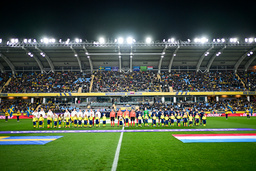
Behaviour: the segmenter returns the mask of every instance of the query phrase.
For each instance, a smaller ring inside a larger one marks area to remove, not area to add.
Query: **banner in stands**
[[[105,67],[105,71],[111,71],[111,67]]]
[[[112,67],[112,71],[118,71],[119,69],[119,67]]]
[[[140,70],[143,71],[147,71],[147,66],[140,66]]]
[[[100,66],[99,69],[100,70],[104,70],[104,67]]]
[[[140,71],[140,67],[138,66],[134,66],[133,69],[133,71]]]
[[[147,66],[147,70],[153,70],[153,66]]]
[[[245,113],[233,113],[235,114],[229,113],[228,116],[233,117],[240,117],[247,116],[247,114]],[[211,114],[207,114],[207,117],[225,117],[225,113],[213,114],[209,113]],[[252,116],[256,116],[256,113],[253,113]]]

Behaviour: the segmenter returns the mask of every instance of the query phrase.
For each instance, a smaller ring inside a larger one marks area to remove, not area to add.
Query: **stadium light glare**
[[[237,43],[238,41],[238,39],[236,38],[230,38],[229,42],[230,41],[232,43]]]
[[[148,45],[149,44],[152,43],[152,38],[151,37],[147,37],[145,41]]]
[[[248,39],[248,42],[251,43],[253,42],[253,38],[252,37]]]
[[[224,37],[223,39],[222,37],[221,42],[224,43],[225,41]]]
[[[120,36],[117,40],[118,45],[119,44],[123,44],[124,43],[124,39],[121,37]]]
[[[105,39],[102,37],[99,38],[99,43],[102,44],[106,43],[105,42]]]
[[[87,56],[88,60],[90,57],[91,56]]]
[[[75,38],[75,42],[78,43],[79,43],[79,39],[77,38]]]
[[[128,44],[132,44],[134,41],[135,40],[131,37],[127,37],[126,41]]]
[[[23,38],[23,42],[26,43],[29,41],[25,38],[24,40]]]
[[[121,56],[118,57],[121,58]]]
[[[168,43],[174,43],[175,39],[174,38],[170,38],[169,40],[168,38]]]
[[[70,40],[69,38],[68,38],[65,43],[65,44],[69,44]]]
[[[75,54],[73,55],[76,57],[79,55]]]
[[[2,43],[2,39],[0,39],[0,43]]]

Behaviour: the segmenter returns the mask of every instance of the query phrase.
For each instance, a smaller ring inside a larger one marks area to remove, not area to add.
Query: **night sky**
[[[196,37],[205,36],[209,38],[236,37],[243,39],[246,37],[256,37],[256,17],[255,6],[252,1],[247,2],[243,1],[228,1],[224,3],[224,1],[203,1],[195,3],[188,1],[173,1],[169,0],[147,1],[132,1],[128,0],[124,1],[102,1],[98,0],[82,1],[73,0],[68,2],[60,1],[61,2],[53,1],[33,1],[24,3],[23,1],[18,2],[12,1],[10,3],[5,2],[1,4],[0,17],[1,21],[0,28],[0,38],[8,39],[13,38],[34,38],[39,39],[45,36],[64,39],[68,38],[73,39],[76,37],[89,40],[97,40],[99,36],[103,36],[108,39],[114,39],[120,36],[131,36],[138,40],[144,40],[146,36],[151,36],[155,40],[167,39],[171,37],[183,40],[192,39]]]

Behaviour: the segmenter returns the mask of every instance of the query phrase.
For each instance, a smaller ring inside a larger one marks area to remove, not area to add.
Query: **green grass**
[[[172,136],[172,134],[226,133],[228,132],[148,132],[132,133],[124,132],[117,170],[253,170],[255,166],[256,150],[256,143],[183,143]],[[39,135],[59,135],[64,137],[43,145],[6,145],[0,146],[0,162],[1,170],[34,170],[38,169],[45,170],[49,170],[49,168],[53,170],[111,170],[116,148],[121,133],[73,133],[51,134],[42,134],[0,134],[0,136],[16,136]],[[191,129],[200,128],[251,128],[256,129],[256,116],[249,119],[245,117],[231,117],[227,120],[221,117],[215,118],[207,118],[207,127],[199,126],[190,127]],[[25,119],[17,123],[16,120],[10,120],[6,123],[4,120],[0,120],[0,131],[21,130],[34,130],[31,120]],[[122,128],[112,127],[108,123],[106,128],[69,128],[70,130],[81,129],[120,129]],[[152,129],[152,127],[130,127],[124,129]],[[242,133],[249,132],[256,133],[256,131],[233,131],[227,133]],[[182,129],[187,127],[176,127],[168,127],[169,129],[178,128]],[[157,127],[156,129],[166,129],[166,127]],[[48,130],[47,128],[41,130]],[[50,130],[56,130],[52,128]]]

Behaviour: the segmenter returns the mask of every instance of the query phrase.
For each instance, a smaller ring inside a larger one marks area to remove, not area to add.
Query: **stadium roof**
[[[160,42],[154,42],[148,37],[145,42],[137,42],[131,38],[114,40],[105,42],[103,38],[93,42],[85,42],[80,39],[76,39],[72,41],[69,39],[65,41],[45,38],[38,42],[33,39],[24,39],[22,42],[17,39],[12,39],[8,41],[4,41],[0,38],[0,68],[2,72],[37,71],[45,72],[54,71],[89,71],[96,70],[101,66],[117,66],[123,70],[127,71],[134,66],[153,66],[154,69],[160,71],[185,70],[209,71],[210,70],[247,70],[252,66],[256,65],[256,38],[247,38],[243,41],[239,41],[235,38],[225,39],[215,39],[210,42],[205,38],[198,38],[191,40],[184,41],[172,39],[164,40]]]

